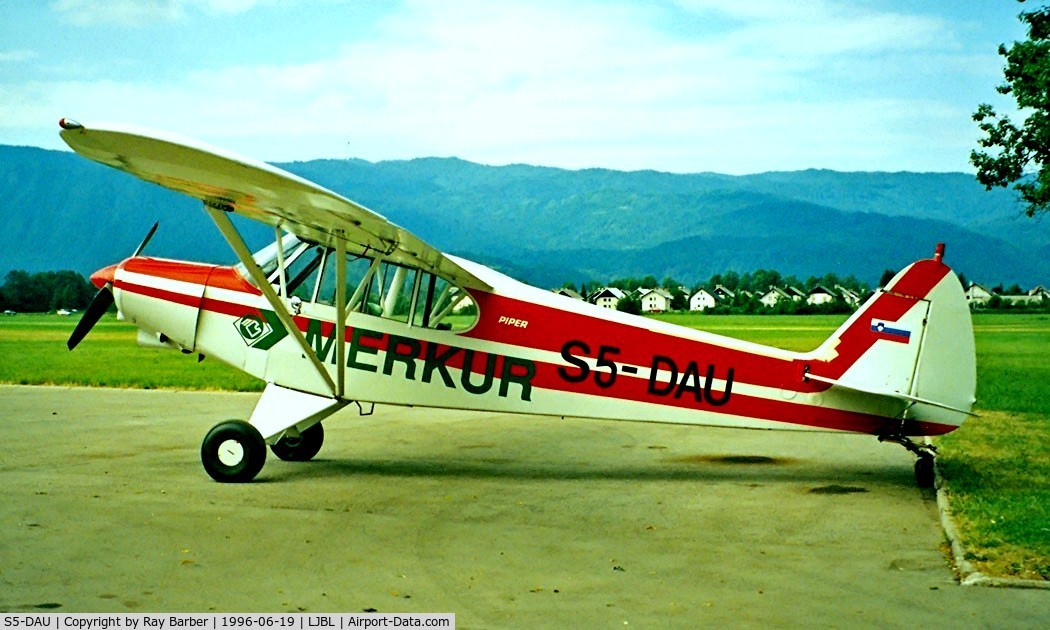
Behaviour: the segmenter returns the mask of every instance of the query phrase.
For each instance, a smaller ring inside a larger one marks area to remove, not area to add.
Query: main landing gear
[[[935,470],[934,459],[936,452],[936,447],[931,444],[917,444],[907,436],[899,435],[880,435],[878,440],[899,443],[918,457],[914,465],[914,471],[917,484],[920,488],[933,488],[935,484]]]
[[[241,483],[251,481],[261,470],[265,463],[267,446],[260,432],[250,423],[238,420],[230,420],[219,424],[212,428],[204,438],[201,448],[201,460],[206,471],[216,481],[230,483]],[[293,436],[289,431],[269,448],[283,461],[308,461],[318,453],[323,443],[324,435],[323,426],[319,422]]]
[[[282,460],[299,462],[311,460],[319,451],[325,439],[321,421],[349,404],[347,400],[290,389],[271,382],[267,384],[248,422],[234,420],[218,424],[206,435],[201,447],[201,458],[205,469],[212,478],[220,482],[250,482],[261,470],[265,462],[268,441],[272,452]]]

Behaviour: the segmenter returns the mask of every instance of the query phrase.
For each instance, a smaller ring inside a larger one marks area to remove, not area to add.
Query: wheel
[[[935,479],[934,458],[929,455],[922,455],[916,461],[914,467],[915,475],[917,483],[920,488],[932,488],[935,484]]]
[[[319,422],[300,432],[299,437],[283,436],[270,447],[272,451],[276,456],[285,461],[308,461],[318,453],[323,444],[324,434],[322,424]]]
[[[234,420],[218,423],[206,434],[201,447],[201,460],[206,471],[217,482],[250,482],[261,470],[266,460],[266,445],[264,439],[256,428],[247,422]]]

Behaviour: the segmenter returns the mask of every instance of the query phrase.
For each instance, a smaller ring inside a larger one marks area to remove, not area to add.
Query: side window
[[[473,326],[477,318],[477,308],[469,294],[444,279],[428,273],[423,273],[413,315],[412,325],[456,332],[466,330]]]
[[[289,297],[296,296],[305,301],[313,301],[314,293],[325,252],[325,248],[317,246],[311,246],[285,265]]]
[[[346,265],[345,292],[346,299],[349,303],[368,271],[372,263],[372,259],[355,255],[346,254]],[[326,260],[317,299],[317,302],[335,306],[337,274],[335,263],[337,258],[334,251],[330,249]]]
[[[386,318],[415,326],[458,332],[471,328],[477,319],[477,308],[468,293],[444,279],[416,268],[381,262],[369,278],[368,274],[374,263],[374,259],[347,253],[345,294],[348,302],[348,310]],[[337,276],[335,251],[317,247],[303,252],[287,264],[290,295],[297,295],[304,300],[314,299],[314,285],[318,283],[315,302],[335,306]],[[358,299],[354,304],[349,303],[356,294]],[[367,277],[368,284],[361,287]]]
[[[416,269],[386,263],[383,263],[373,277],[371,285],[367,295],[367,312],[398,321],[408,323],[417,277],[420,272]]]

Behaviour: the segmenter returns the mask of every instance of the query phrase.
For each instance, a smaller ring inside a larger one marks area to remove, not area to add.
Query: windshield
[[[268,277],[278,268],[278,246],[280,245],[283,251],[283,255],[286,260],[301,242],[299,238],[293,234],[287,234],[281,238],[281,242],[276,241],[270,244],[253,254],[253,258],[262,270],[264,275]],[[235,266],[242,276],[251,280],[251,276],[243,264],[239,264]]]

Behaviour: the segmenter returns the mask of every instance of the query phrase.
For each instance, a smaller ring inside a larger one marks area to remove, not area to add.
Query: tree
[[[677,311],[687,310],[689,307],[689,295],[679,287],[673,287],[675,288],[668,289],[671,295],[670,309]]]
[[[886,287],[896,274],[897,272],[893,270],[889,269],[885,269],[880,277],[878,284],[879,287]]]
[[[616,306],[617,310],[631,314],[640,315],[642,311],[641,301],[636,292],[630,292],[618,301]]]
[[[41,272],[30,274],[23,270],[12,270],[6,275],[4,283],[0,290],[4,307],[21,312],[45,312],[63,308],[84,308],[90,301],[95,293],[92,285],[80,274],[73,271]]]
[[[33,276],[23,270],[12,270],[6,275],[3,290],[6,302],[15,310],[23,312],[47,312],[50,308],[50,296],[40,279],[40,273]]]
[[[1050,5],[1019,14],[1019,19],[1028,26],[1028,40],[1014,43],[1009,49],[1001,43],[997,52],[1007,60],[1004,70],[1005,83],[995,88],[999,93],[1014,96],[1019,110],[1028,113],[1024,123],[1019,128],[1006,115],[1000,116],[990,104],[980,104],[973,118],[985,136],[978,140],[979,146],[992,151],[971,150],[970,161],[977,169],[977,180],[987,188],[1013,186],[1027,206],[1024,212],[1029,216],[1050,210],[1050,91],[1046,88],[1050,75]],[[1036,169],[1035,175],[1027,174],[1027,169]]]

